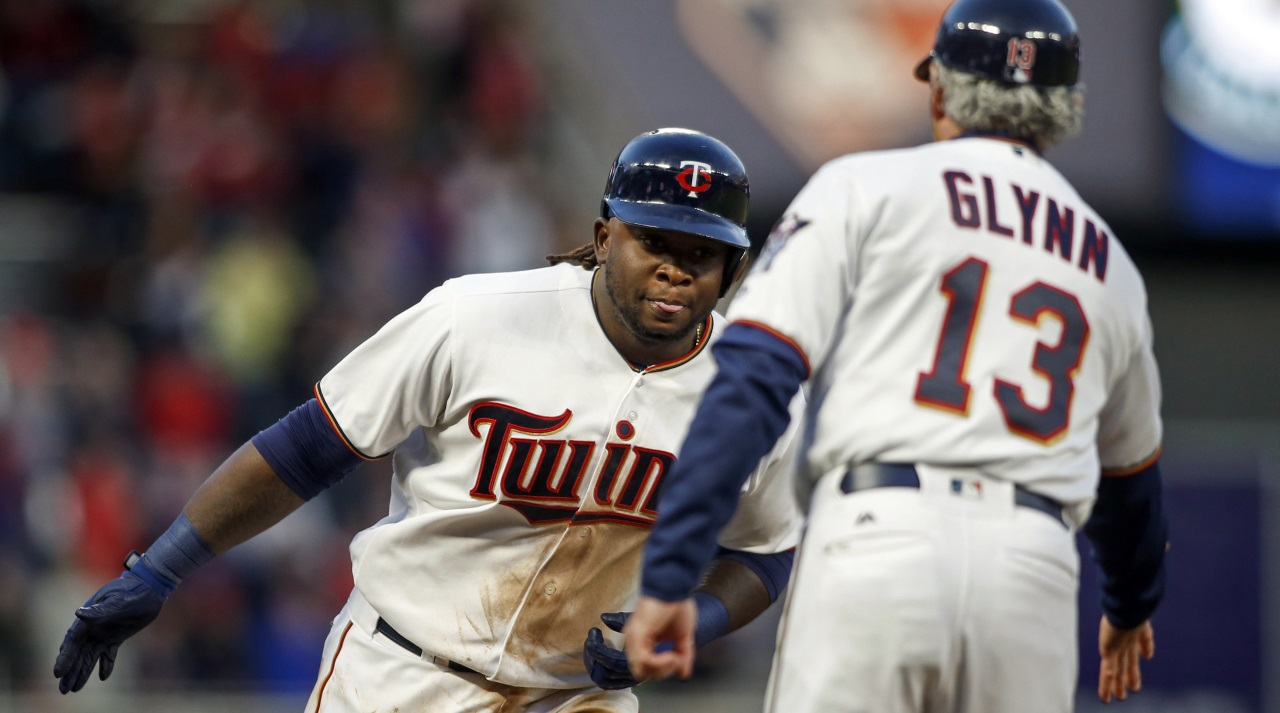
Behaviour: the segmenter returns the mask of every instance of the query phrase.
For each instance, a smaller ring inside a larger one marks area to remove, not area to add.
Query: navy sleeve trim
[[[1119,628],[1134,628],[1149,619],[1162,599],[1165,585],[1165,556],[1168,538],[1168,528],[1163,509],[1161,479],[1158,461],[1153,461],[1147,467],[1126,476],[1103,476],[1098,489],[1098,498],[1084,531],[1093,548],[1092,556],[1101,573],[1102,607],[1109,620]]]
[[[753,571],[763,584],[768,592],[771,603],[775,601],[788,583],[794,560],[795,548],[782,552],[770,554],[760,554],[728,549],[721,547],[715,559],[726,559],[741,563]]]
[[[771,336],[778,341],[790,347],[801,362],[805,380],[811,375],[810,363],[807,355],[797,342],[788,336],[765,324],[749,320],[737,320],[733,324],[760,330]]]
[[[743,484],[787,428],[790,421],[790,403],[808,373],[808,365],[793,344],[753,325],[734,323],[727,328],[723,337],[711,347],[720,368],[703,396],[672,472],[665,479],[658,503],[659,516],[647,542],[641,590],[644,594],[668,601],[687,599],[717,551],[717,536],[735,511]]]
[[[309,500],[341,479],[361,462],[361,456],[350,448],[331,423],[317,399],[310,399],[273,425],[254,436],[252,442],[263,457],[285,484],[304,500]]]

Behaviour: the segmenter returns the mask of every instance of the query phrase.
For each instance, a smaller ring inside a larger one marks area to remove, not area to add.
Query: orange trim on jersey
[[[742,325],[758,329],[767,333],[784,342],[793,348],[803,361],[806,379],[811,376],[811,367],[810,362],[805,352],[795,340],[771,327],[765,324],[749,320],[735,320],[731,325]]]
[[[363,460],[368,461],[375,461],[386,457],[385,455],[376,457],[366,455],[354,446],[338,424],[322,394],[317,383],[313,388],[315,396],[328,422],[340,439],[349,450]]]
[[[1151,455],[1135,464],[1121,468],[1109,469],[1104,468],[1101,473],[1103,477],[1121,477],[1133,475],[1149,467],[1158,459],[1161,454],[1161,449],[1157,448]]]
[[[656,364],[641,370],[647,373],[672,369],[686,363],[698,355],[705,347],[709,342],[713,326],[713,318],[709,315],[704,319],[703,326],[703,331],[699,341],[689,353],[674,360],[669,361]]]
[[[319,713],[323,698],[325,688],[333,675],[336,668],[336,661],[345,643],[346,638],[354,623],[349,621],[343,632],[333,657],[330,663],[329,670],[321,684],[317,696],[317,704],[314,713]]]

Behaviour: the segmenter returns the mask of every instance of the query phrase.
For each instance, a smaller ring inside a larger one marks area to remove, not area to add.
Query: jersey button
[[[589,536],[590,532],[589,528],[585,527],[581,527],[578,534],[579,538],[585,538]]]
[[[550,583],[545,586],[544,591],[547,596],[553,595],[556,591],[556,586],[554,583]]]

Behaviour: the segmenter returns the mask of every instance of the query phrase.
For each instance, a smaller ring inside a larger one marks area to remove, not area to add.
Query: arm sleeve
[[[1159,466],[1157,461],[1130,475],[1103,477],[1099,485],[1097,501],[1084,531],[1093,548],[1093,558],[1101,573],[1102,607],[1107,617],[1115,626],[1126,629],[1138,626],[1154,613],[1163,595],[1165,578],[1165,557],[1168,535],[1162,500],[1162,486]]]
[[[771,449],[790,423],[789,407],[802,381],[808,376],[806,362],[791,343],[761,329],[746,325],[731,325],[713,348],[719,367],[698,408],[673,471],[668,477],[658,502],[659,517],[647,543],[642,582],[642,593],[671,602],[688,597],[717,551],[716,537],[734,513],[743,485],[763,456]]]
[[[759,578],[766,589],[771,603],[775,601],[788,582],[794,561],[795,550],[791,549],[773,554],[760,554],[726,549],[721,547],[715,559],[726,559],[738,562],[749,568]]]
[[[313,398],[291,412],[275,424],[254,436],[252,443],[281,480],[302,499],[309,500],[341,479],[361,462],[360,456],[348,447],[329,420],[317,400]]]
[[[771,451],[762,459],[743,486],[737,507],[729,521],[719,533],[718,542],[723,551],[736,551],[766,555],[782,552],[794,548],[799,542],[803,524],[803,514],[796,497],[795,485],[799,446],[802,440],[800,432],[804,417],[806,402],[802,390],[793,398],[790,408],[790,423]]]

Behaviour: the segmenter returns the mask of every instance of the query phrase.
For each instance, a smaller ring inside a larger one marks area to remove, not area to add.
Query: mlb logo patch
[[[971,499],[981,499],[983,496],[983,485],[981,480],[973,479],[953,478],[950,482],[950,487],[952,494]]]

